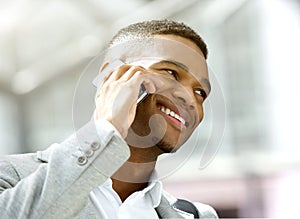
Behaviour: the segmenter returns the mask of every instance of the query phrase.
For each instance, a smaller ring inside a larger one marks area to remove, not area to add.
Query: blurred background
[[[0,1],[0,155],[35,151],[44,149],[54,142],[61,142],[74,131],[72,115],[73,98],[80,75],[91,60],[105,45],[110,38],[119,28],[134,22],[149,19],[168,18],[184,22],[199,32],[208,45],[209,53],[208,62],[222,90],[226,105],[226,123],[223,137],[216,140],[213,146],[217,155],[205,165],[201,165],[202,152],[200,143],[190,157],[171,175],[164,178],[164,188],[175,196],[213,205],[221,217],[240,218],[296,218],[300,191],[300,146],[299,141],[300,105],[299,101],[300,85],[300,1],[296,0],[115,0],[80,0],[76,1],[60,0],[45,1],[25,0]],[[83,89],[81,107],[92,102],[95,91],[92,86]],[[199,142],[205,144],[209,135],[204,126]],[[89,115],[83,115],[80,119],[85,120]]]

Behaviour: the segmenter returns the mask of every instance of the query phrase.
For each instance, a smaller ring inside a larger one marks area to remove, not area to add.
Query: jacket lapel
[[[156,209],[157,212],[160,218],[184,218],[172,207],[167,199],[162,195],[160,204],[159,205]]]

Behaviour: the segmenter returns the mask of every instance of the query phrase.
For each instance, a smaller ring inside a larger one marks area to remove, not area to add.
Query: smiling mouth
[[[181,128],[186,127],[188,127],[188,122],[186,122],[184,118],[183,118],[179,115],[170,109],[165,106],[160,106],[160,111],[168,116],[172,118],[172,121],[177,121],[177,123],[180,123]]]

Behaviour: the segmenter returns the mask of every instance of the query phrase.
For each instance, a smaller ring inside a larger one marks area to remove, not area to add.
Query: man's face
[[[156,143],[156,146],[160,148],[162,152],[170,152],[175,151],[190,137],[192,133],[202,120],[204,115],[203,110],[203,103],[210,91],[210,87],[207,70],[205,59],[201,51],[192,41],[178,36],[170,35],[158,35],[154,37],[169,40],[176,41],[185,46],[186,48],[182,55],[178,54],[178,48],[165,48],[164,53],[158,60],[151,63],[148,67],[149,72],[154,72],[163,79],[166,85],[156,93],[150,95],[142,102],[138,105],[136,115],[133,123],[131,127],[135,135],[144,136],[151,141]],[[196,65],[189,59],[185,59],[182,56],[187,56],[195,57],[195,53],[199,58],[199,62],[204,64]],[[129,132],[127,139],[131,142],[134,142],[132,132]],[[145,142],[138,140],[134,146],[138,147]],[[172,52],[177,50],[177,54],[166,54],[166,51]],[[152,126],[148,123],[152,117]],[[164,133],[162,138],[156,136],[160,136]]]

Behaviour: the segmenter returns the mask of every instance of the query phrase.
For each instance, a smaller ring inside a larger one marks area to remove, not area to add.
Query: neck
[[[145,148],[140,148],[129,146],[131,153],[129,160],[122,166],[118,169],[116,173],[112,177],[113,185],[113,189],[117,192],[122,201],[123,201],[134,192],[139,191],[147,187],[148,183],[153,172],[155,167],[156,162],[158,157],[162,152],[159,148],[155,147]]]

